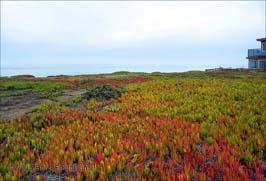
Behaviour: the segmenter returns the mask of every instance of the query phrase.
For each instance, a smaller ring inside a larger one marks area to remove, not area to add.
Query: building
[[[257,41],[261,42],[261,48],[257,49],[248,49],[248,58],[247,56],[248,62],[248,68],[251,69],[266,69],[266,38],[259,38],[261,39],[257,39]]]

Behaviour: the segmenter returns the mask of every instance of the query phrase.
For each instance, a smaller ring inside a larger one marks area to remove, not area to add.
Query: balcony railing
[[[248,49],[248,54],[249,58],[251,56],[263,55],[266,55],[266,51],[261,51],[261,49]]]

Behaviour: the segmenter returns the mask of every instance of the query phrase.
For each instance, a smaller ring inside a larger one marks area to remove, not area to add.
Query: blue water
[[[174,65],[99,65],[95,64],[97,65],[63,65],[53,66],[31,67],[2,67],[1,70],[1,76],[23,75],[28,74],[33,75],[37,77],[45,77],[51,75],[72,75],[89,74],[110,73],[118,71],[143,72],[149,72],[147,73],[154,72],[183,72],[191,70],[204,70],[210,68],[216,68],[214,67],[209,67],[205,66],[199,67],[200,66],[195,67],[191,67]]]

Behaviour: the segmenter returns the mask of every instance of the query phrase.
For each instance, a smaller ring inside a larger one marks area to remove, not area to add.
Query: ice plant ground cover
[[[46,80],[55,84],[59,83],[69,88],[88,87],[94,85],[112,84],[114,86],[119,86],[126,90],[120,98],[99,102],[92,100],[81,102],[87,108],[83,110],[78,108],[55,103],[41,105],[36,112],[28,114],[15,120],[5,121],[0,121],[0,180],[14,180],[25,179],[34,177],[35,180],[47,180],[44,173],[48,172],[57,175],[62,175],[65,180],[224,180],[266,180],[266,73],[239,73],[217,72],[207,73],[193,72],[180,74],[160,74],[162,73],[130,75],[117,79],[112,76],[120,76],[120,74],[108,75],[112,78],[96,78],[73,77],[67,80]],[[35,84],[42,81],[36,79]],[[20,83],[18,87],[23,87]]]

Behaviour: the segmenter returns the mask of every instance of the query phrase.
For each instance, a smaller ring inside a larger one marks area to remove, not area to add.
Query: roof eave
[[[266,55],[257,55],[255,56],[249,56],[245,58],[250,59],[255,59],[253,60],[265,59],[266,57]]]
[[[262,42],[266,42],[266,38],[260,38],[255,40]]]

